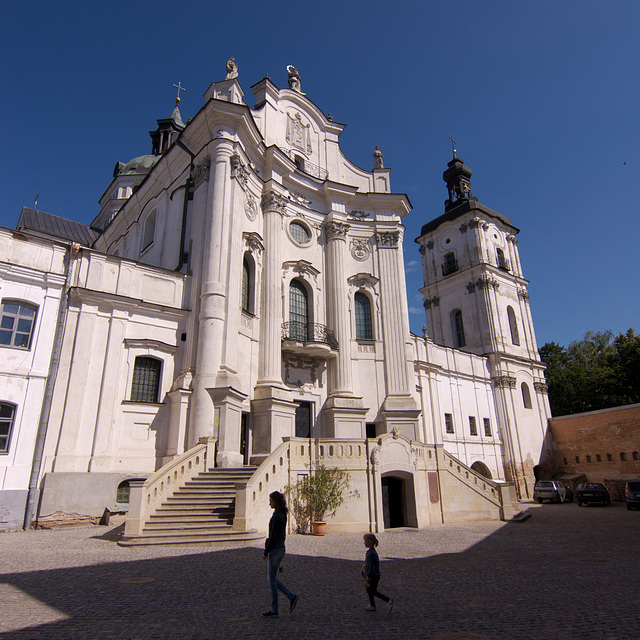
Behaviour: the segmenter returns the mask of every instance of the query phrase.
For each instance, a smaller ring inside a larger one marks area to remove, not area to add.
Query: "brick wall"
[[[589,481],[604,483],[612,492],[612,498],[621,499],[619,485],[624,486],[624,477],[636,475],[640,478],[640,403],[627,406],[549,419],[549,426],[554,443],[556,468],[557,474],[584,474]]]

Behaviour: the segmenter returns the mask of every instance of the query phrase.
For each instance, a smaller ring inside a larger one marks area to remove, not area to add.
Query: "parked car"
[[[573,494],[570,489],[565,486],[562,482],[556,481],[537,481],[534,487],[534,499],[541,503],[545,500],[556,501],[561,503],[567,501],[573,501]]]
[[[627,481],[625,487],[625,496],[627,508],[629,510],[636,508],[640,509],[640,480],[633,480],[631,481]]]
[[[608,491],[604,485],[600,483],[582,483],[576,489],[575,496],[578,506],[589,503],[599,503],[603,505],[611,504],[611,499]]]

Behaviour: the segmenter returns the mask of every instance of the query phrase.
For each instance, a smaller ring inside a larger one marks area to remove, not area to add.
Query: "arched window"
[[[356,335],[356,340],[373,340],[372,322],[371,313],[371,304],[368,296],[361,292],[356,292],[354,299],[355,313]]]
[[[504,254],[503,250],[497,247],[496,251],[497,261],[497,265],[500,269],[509,271],[509,266]]]
[[[518,346],[520,345],[519,333],[515,313],[512,307],[508,305],[507,310],[512,344]]]
[[[9,449],[14,422],[15,412],[16,407],[12,403],[0,402],[0,453],[8,453]]]
[[[532,405],[530,392],[529,388],[527,384],[523,382],[521,385],[521,389],[523,400],[524,407],[528,409],[532,409]]]
[[[306,289],[302,283],[295,279],[290,282],[289,291],[289,304],[290,338],[295,340],[308,341],[308,298]]]
[[[443,277],[457,271],[458,269],[458,265],[456,257],[454,252],[449,252],[444,255],[444,261],[442,265],[442,271]]]
[[[146,219],[144,223],[143,237],[142,246],[142,251],[144,251],[153,243],[155,234],[156,220],[156,211],[153,211]]]
[[[622,452],[618,455],[620,455],[620,461],[625,461],[627,460],[625,452]]]
[[[17,348],[30,349],[34,326],[36,317],[37,307],[27,303],[5,299],[0,307],[0,346],[5,346]]]
[[[150,357],[138,356],[135,360],[131,391],[131,401],[142,403],[157,403],[159,392],[162,361],[158,359]]]
[[[638,460],[640,459],[638,451],[633,451],[632,454],[632,459],[634,460]]]
[[[464,347],[466,344],[462,314],[461,310],[457,309],[452,312],[451,317],[452,331],[454,347],[459,348]]]
[[[245,254],[243,261],[242,282],[242,310],[252,315],[254,312],[255,270],[253,260],[249,254]]]

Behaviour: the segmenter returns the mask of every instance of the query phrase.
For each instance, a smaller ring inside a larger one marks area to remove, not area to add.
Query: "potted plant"
[[[321,463],[316,463],[310,470],[310,474],[302,478],[294,485],[287,489],[290,505],[297,524],[297,532],[304,533],[311,528],[314,535],[324,535],[326,524],[325,517],[333,516],[338,508],[350,497],[358,497],[358,491],[349,491],[349,474],[344,470],[337,468],[330,468]]]

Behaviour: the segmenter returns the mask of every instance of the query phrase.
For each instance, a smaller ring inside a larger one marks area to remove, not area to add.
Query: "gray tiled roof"
[[[16,228],[18,230],[35,231],[45,235],[54,237],[79,243],[86,246],[91,246],[95,239],[99,236],[99,232],[85,224],[70,220],[51,214],[27,207],[23,207]]]

